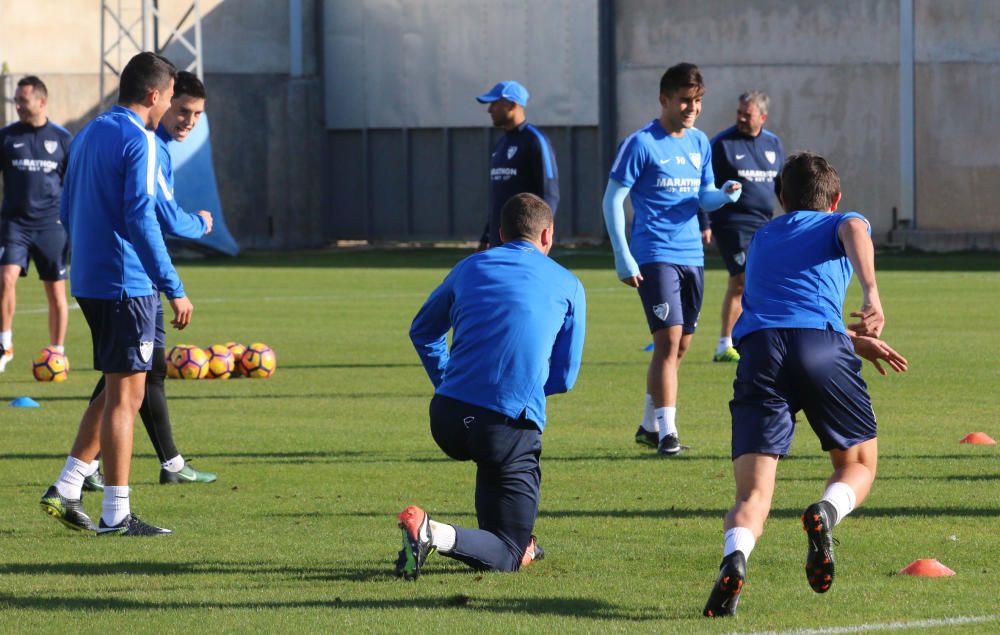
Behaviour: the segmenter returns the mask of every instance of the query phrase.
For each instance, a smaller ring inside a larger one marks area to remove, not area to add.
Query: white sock
[[[61,345],[54,345],[54,344],[49,347],[54,349],[61,354],[65,354],[65,347]]]
[[[55,485],[60,495],[67,499],[78,500],[81,498],[82,487],[84,480],[90,473],[90,464],[82,461],[72,456],[68,456],[64,467]]]
[[[676,417],[676,407],[663,407],[654,409],[654,415],[659,431],[659,437],[661,440],[668,435],[677,435],[677,430],[675,421]]]
[[[718,344],[717,343],[716,353],[720,353],[724,351],[733,346],[733,341],[731,336],[724,336],[720,338]]]
[[[185,461],[182,456],[178,454],[177,456],[163,463],[162,464],[163,469],[173,473],[179,472],[185,467]]]
[[[106,486],[104,490],[104,496],[102,506],[102,519],[106,526],[110,527],[118,525],[130,514],[129,486]]]
[[[654,406],[651,394],[646,394],[644,402],[644,412],[641,427],[648,432],[658,432],[658,427],[654,412]]]
[[[95,461],[90,462],[86,476],[91,476],[99,471],[100,463],[98,459],[93,460]]]
[[[741,551],[747,559],[754,548],[756,540],[751,530],[744,527],[735,527],[725,531],[724,554],[725,557],[736,551]]]
[[[0,346],[3,346],[4,349],[9,350],[12,348],[12,329],[7,331],[0,331]]]
[[[842,482],[835,482],[828,486],[821,500],[827,502],[833,506],[838,517],[834,520],[834,525],[838,524],[845,517],[856,507],[856,494],[850,486]]]
[[[439,553],[443,554],[450,553],[454,548],[456,540],[456,529],[451,525],[429,520],[429,523],[432,536],[432,543]]]

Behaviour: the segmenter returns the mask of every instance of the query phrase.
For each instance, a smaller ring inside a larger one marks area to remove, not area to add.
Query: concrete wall
[[[857,209],[872,219],[877,241],[886,242],[893,222],[892,208],[900,206],[899,105],[899,0],[853,0],[844,3],[776,0],[681,0],[665,3],[658,0],[615,0],[618,117],[615,131],[619,140],[658,114],[658,78],[669,65],[686,60],[700,65],[708,88],[698,126],[710,136],[733,124],[738,94],[755,87],[768,92],[773,100],[767,127],[781,136],[788,151],[807,149],[826,155],[839,170],[845,191],[841,209]],[[914,0],[916,50],[916,220],[918,229],[1000,230],[1000,215],[993,212],[989,183],[1000,180],[1000,158],[987,131],[995,126],[1000,107],[1000,50],[996,34],[1000,28],[1000,3],[984,0]]]
[[[318,77],[321,0],[302,0],[302,77],[290,77],[289,0],[201,0],[205,83],[209,94],[207,108],[212,121],[214,157],[220,195],[228,226],[242,247],[280,248],[326,245],[324,192],[319,166],[325,153],[322,80]],[[5,61],[13,81],[26,74],[40,74],[50,90],[49,110],[50,118],[75,132],[100,111],[99,80],[101,10],[99,1],[66,0],[0,0],[0,62]],[[160,42],[162,46],[190,3],[177,0],[161,0]],[[141,14],[141,0],[122,0],[124,24],[135,25]],[[193,57],[176,42],[163,53],[182,69],[190,63]],[[107,98],[114,100],[118,82],[110,73],[106,74]],[[132,46],[122,50],[122,66],[137,50]],[[181,31],[193,43],[194,35],[189,23]],[[141,29],[136,25],[133,36],[141,42]]]

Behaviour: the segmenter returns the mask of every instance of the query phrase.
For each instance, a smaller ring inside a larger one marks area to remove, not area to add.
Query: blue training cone
[[[654,343],[650,343],[650,344],[643,348],[643,351],[649,352],[654,350]]]
[[[12,407],[31,408],[36,408],[40,407],[39,403],[31,398],[26,396],[22,396],[15,399],[8,404]]]

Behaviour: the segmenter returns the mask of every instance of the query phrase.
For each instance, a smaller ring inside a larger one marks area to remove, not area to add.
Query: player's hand
[[[197,211],[197,215],[201,217],[205,221],[206,227],[205,234],[211,233],[213,225],[213,217],[210,211],[205,210]]]
[[[489,243],[485,241],[481,241],[478,246],[476,250],[478,252],[487,250],[489,247]]]
[[[877,299],[863,304],[860,311],[851,312],[850,317],[859,318],[859,321],[848,325],[848,328],[859,335],[875,337],[879,337],[884,327],[885,317],[880,303]]]
[[[701,232],[702,241],[704,246],[707,247],[711,244],[712,240],[712,233],[711,229],[706,229]]]
[[[726,194],[730,194],[734,192],[738,191],[742,189],[741,183],[734,181],[728,181],[725,185],[723,190]]]
[[[641,273],[633,276],[625,277],[621,281],[626,285],[637,289],[643,279]]]
[[[882,376],[888,374],[879,361],[884,361],[896,372],[906,372],[908,368],[908,361],[885,342],[876,338],[865,336],[857,336],[852,338],[855,351],[858,356],[871,362]]]
[[[174,317],[171,321],[171,325],[178,330],[183,330],[191,321],[193,310],[193,305],[187,297],[181,297],[168,300],[174,313]]]

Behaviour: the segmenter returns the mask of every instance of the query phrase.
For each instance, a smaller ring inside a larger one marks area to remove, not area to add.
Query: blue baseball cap
[[[505,99],[525,107],[529,98],[529,93],[525,87],[516,81],[511,80],[509,81],[503,81],[497,84],[488,92],[476,98],[479,103],[490,103],[501,99]]]

